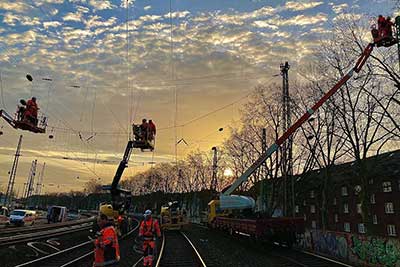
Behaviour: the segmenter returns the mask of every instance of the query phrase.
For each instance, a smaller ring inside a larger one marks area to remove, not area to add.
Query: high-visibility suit
[[[148,137],[148,133],[149,127],[147,126],[149,126],[147,122],[142,122],[141,126],[140,124],[141,133],[141,137],[143,141],[147,141]]]
[[[144,266],[152,266],[153,264],[153,260],[155,247],[156,243],[155,244],[156,237],[161,237],[161,233],[158,221],[156,219],[150,218],[150,219],[142,221],[139,230],[139,236],[143,238],[143,248],[144,256],[143,260]]]
[[[27,101],[26,106],[25,112],[24,115],[24,119],[29,121],[36,125],[37,123],[38,109],[39,109],[36,102],[35,102],[31,99]]]
[[[93,266],[112,266],[118,263],[120,259],[120,252],[118,240],[116,230],[111,224],[107,224],[104,228],[100,230],[100,234],[95,241],[95,260]]]
[[[386,20],[381,14],[378,18],[377,25],[378,23],[378,28],[379,36],[380,38],[383,34],[383,30],[386,26]]]
[[[153,140],[155,135],[156,135],[156,125],[151,121],[149,121],[148,126],[148,137],[149,141],[152,141]]]
[[[393,31],[392,28],[394,25],[394,23],[388,18],[387,17],[386,22],[383,29],[383,36],[387,37],[391,37],[392,39],[393,35]]]

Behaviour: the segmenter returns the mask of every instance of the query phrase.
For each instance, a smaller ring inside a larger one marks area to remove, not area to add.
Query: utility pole
[[[398,16],[395,18],[396,32],[397,36],[397,40],[400,40],[400,16]],[[400,42],[398,42],[398,52],[399,68],[400,66]]]
[[[34,188],[34,180],[36,172],[37,162],[37,160],[33,160],[35,161],[32,161],[31,169],[30,170],[26,184],[26,189],[24,193],[24,197],[26,201],[32,195]]]
[[[292,148],[293,138],[291,135],[288,140],[282,146],[282,176],[284,180],[284,216],[288,216],[290,212],[290,206],[292,210],[292,216],[294,216],[294,182],[292,178],[293,176],[293,171]],[[283,123],[282,121],[283,128],[283,132],[286,132],[291,126],[291,101],[289,91],[289,78],[288,73],[290,66],[288,62],[284,62],[286,63],[280,65],[281,74],[283,79],[282,88],[282,104],[283,108],[282,115]]]
[[[266,211],[267,199],[266,195],[267,193],[267,188],[268,170],[267,166],[266,161],[263,164],[264,173],[265,175],[261,181],[260,190],[260,200],[261,212],[265,212]],[[265,153],[267,149],[266,134],[266,128],[263,128],[262,131],[262,153]]]
[[[211,186],[211,191],[216,192],[217,188],[217,174],[218,164],[217,151],[217,147],[212,147],[213,155],[212,175]]]
[[[41,192],[43,184],[44,171],[45,169],[46,164],[44,161],[41,171],[38,176],[38,180],[36,186],[35,194],[37,198],[37,206],[39,206]]]
[[[5,197],[4,202],[5,205],[7,206],[11,206],[12,201],[13,197],[13,193],[15,181],[16,173],[18,165],[20,154],[20,152],[22,141],[23,136],[21,135],[20,135],[16,151],[14,158],[13,164],[10,173],[9,180]]]

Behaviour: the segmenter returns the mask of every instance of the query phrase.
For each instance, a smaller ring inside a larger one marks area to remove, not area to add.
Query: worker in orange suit
[[[380,38],[383,34],[383,31],[385,27],[386,21],[386,19],[381,15],[379,15],[377,23],[378,25],[378,30],[379,36]]]
[[[38,119],[37,120],[38,114],[38,110],[39,110],[38,106],[36,102],[36,98],[34,97],[31,98],[31,99],[27,101],[24,115],[24,119],[29,121],[35,125],[37,125]]]
[[[117,234],[112,222],[113,218],[109,218],[106,214],[100,214],[97,222],[101,230],[97,234],[97,238],[95,241],[95,251],[94,249],[95,256],[95,260],[92,266],[117,266],[120,259],[120,252]]]
[[[156,134],[156,126],[152,120],[150,119],[148,123],[149,137],[149,141],[152,141],[154,138]]]
[[[392,26],[393,28],[394,24],[391,20],[391,17],[388,16],[386,19],[386,21],[384,29],[384,34],[382,34],[386,37],[394,38],[393,37],[393,31]]]
[[[143,266],[153,266],[153,261],[156,243],[156,237],[161,238],[161,233],[158,221],[152,218],[151,210],[146,210],[144,214],[144,220],[141,222],[139,230],[139,235],[143,240],[143,249],[144,255],[143,262]]]
[[[148,124],[146,119],[142,119],[142,124],[140,126],[141,131],[141,135],[142,141],[146,141],[148,140],[148,136],[149,124]]]

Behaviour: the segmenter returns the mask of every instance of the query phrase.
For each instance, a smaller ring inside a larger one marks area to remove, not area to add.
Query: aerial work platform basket
[[[4,110],[0,110],[0,117],[4,119],[9,125],[16,129],[19,129],[29,131],[35,133],[45,133],[46,131],[46,117],[42,117],[39,121],[39,126],[38,126],[27,120],[19,120],[14,118],[10,115]]]
[[[155,143],[154,136],[153,136],[148,133],[143,133],[141,129],[140,125],[133,124],[132,126],[133,132],[133,148],[138,148],[142,150],[142,151],[147,150],[153,151],[154,149]]]

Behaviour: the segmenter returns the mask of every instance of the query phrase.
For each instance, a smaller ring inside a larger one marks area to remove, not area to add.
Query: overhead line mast
[[[317,111],[320,106],[321,106],[333,95],[353,76],[354,72],[359,73],[369,57],[373,50],[375,43],[369,43],[357,61],[354,67],[346,74],[318,101],[310,108],[273,144],[240,176],[220,197],[221,201],[221,208],[225,208],[223,198],[228,196],[232,193],[258,169],[269,157],[281,147],[284,142],[290,138],[293,133]],[[229,201],[225,202],[228,203]]]
[[[10,177],[9,175],[9,180],[5,197],[4,201],[4,205],[9,206],[12,204],[12,198],[14,194],[13,192],[14,188],[16,173],[18,165],[20,155],[20,151],[22,143],[22,139],[23,137],[24,136],[20,135],[16,151],[14,158],[13,164],[10,173],[9,171]]]

